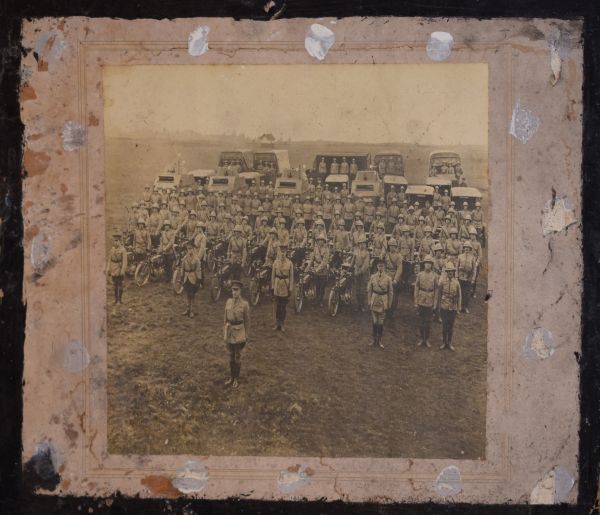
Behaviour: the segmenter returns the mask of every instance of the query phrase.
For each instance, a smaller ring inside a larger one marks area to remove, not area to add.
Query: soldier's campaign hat
[[[392,185],[391,188],[393,190],[395,190],[395,185]]]
[[[204,221],[200,220],[199,219],[196,223],[196,226],[203,227],[206,225]]]
[[[404,190],[405,188],[404,184],[403,186],[402,184],[400,187],[401,190]]]
[[[403,225],[401,229],[401,232],[410,232],[411,229],[410,228],[408,225]]]
[[[112,235],[113,239],[119,239],[119,241],[122,237],[122,234],[118,232],[114,232]]]
[[[464,250],[465,247],[466,248],[472,249],[472,244],[468,240],[464,242],[462,246]]]
[[[399,201],[395,198],[392,198],[391,202],[393,203],[397,203]]]
[[[402,218],[403,220],[405,217],[406,216],[402,213],[399,213],[397,217],[398,219]]]
[[[216,212],[214,211],[212,211],[209,216],[210,217],[216,217]]]
[[[244,215],[242,218],[242,220],[249,220],[248,216]]]
[[[425,219],[424,216],[420,215],[418,218],[418,219],[419,222],[423,221],[424,223]]]
[[[414,207],[412,205],[408,207],[409,212],[410,211],[414,211]]]
[[[442,247],[441,243],[438,242],[434,244],[433,249],[434,251],[443,250],[443,245]]]
[[[145,221],[143,218],[139,218],[137,221],[137,224],[144,224],[144,226],[146,222]]]
[[[430,255],[426,255],[423,259],[423,261],[424,263],[429,262],[433,264],[434,261],[432,256]]]
[[[425,226],[424,229],[425,234],[427,232],[432,232],[432,228],[429,226]]]
[[[417,201],[413,204],[416,206],[419,206],[420,205],[419,201]]]
[[[381,222],[377,224],[377,228],[380,229],[385,229],[385,224],[382,222]]]
[[[447,220],[451,220],[451,219],[450,215],[446,214],[444,219]]]
[[[468,231],[470,235],[472,234],[477,235],[477,231],[474,227],[470,227]]]
[[[323,215],[324,214],[320,211],[317,211],[316,214],[317,217],[322,217]]]
[[[480,202],[476,202],[475,205],[475,207],[481,207],[481,203]]]
[[[268,222],[268,218],[267,216],[263,216],[261,219],[262,222]]]
[[[453,271],[452,272],[456,271],[456,269],[452,261],[448,261],[445,266],[444,270],[447,272]]]
[[[451,206],[448,210],[448,213],[455,213],[455,209],[452,207]]]
[[[225,219],[231,219],[232,217],[233,216],[229,213],[227,213],[224,215]]]
[[[390,238],[390,240],[388,242],[388,246],[398,246],[398,243],[395,238]]]
[[[357,226],[364,226],[363,221],[362,223],[362,219],[361,221],[360,219],[356,221],[355,224]]]
[[[471,218],[472,218],[470,213],[466,213],[468,214],[465,214],[463,218],[466,220],[471,220]]]
[[[468,206],[468,202],[466,201],[464,201],[462,205],[464,206],[462,207],[467,206]]]
[[[277,228],[276,230],[273,226],[269,231],[270,234],[277,234]]]
[[[208,205],[206,201],[204,199],[201,203],[202,208],[203,207],[206,207]]]
[[[233,231],[236,232],[243,232],[243,229],[241,225],[237,224],[236,226],[235,224]]]
[[[195,210],[191,210],[189,214],[190,218],[192,216],[197,216],[197,214]]]
[[[232,290],[233,288],[242,289],[243,287],[243,283],[239,280],[235,280],[235,279],[231,281],[231,286]]]
[[[316,220],[314,223],[315,227],[316,225],[320,225],[324,226],[325,225],[323,220],[319,219],[320,220]]]
[[[451,227],[449,231],[449,234],[457,234],[458,232],[456,228],[455,227]]]
[[[163,227],[164,227],[168,225],[170,228],[171,224],[170,220],[166,219],[163,222]]]
[[[319,234],[316,238],[317,241],[326,241],[326,238],[324,234]]]
[[[434,209],[431,205],[429,208],[429,212],[434,212]]]
[[[437,190],[439,189],[439,185],[435,185],[434,189]]]
[[[455,206],[455,202],[453,201],[451,201],[450,204],[450,206],[453,206],[451,207]]]
[[[299,218],[298,220],[298,224],[304,224],[305,222],[305,220],[303,218]]]

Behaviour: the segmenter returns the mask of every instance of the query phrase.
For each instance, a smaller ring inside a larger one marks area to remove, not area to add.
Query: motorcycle
[[[227,247],[228,241],[224,238],[218,238],[216,239],[212,239],[207,241],[207,267],[211,272],[215,272],[217,263],[217,259],[225,256],[227,252]]]
[[[249,288],[249,300],[252,306],[256,306],[258,303],[262,295],[266,295],[270,292],[271,286],[271,279],[272,265],[263,263],[263,261],[259,260],[253,264]]]
[[[231,264],[223,257],[215,257],[215,275],[212,277],[210,294],[212,302],[217,302],[220,298],[223,290],[229,291],[231,288],[232,273],[231,275]]]
[[[174,247],[175,259],[174,257],[173,269],[172,284],[175,294],[180,295],[183,291],[183,280],[184,274],[183,270],[181,246],[176,244]]]
[[[296,282],[294,286],[294,307],[295,313],[300,313],[303,307],[305,298],[311,301],[315,300],[317,296],[316,283],[314,270],[308,268],[306,261],[299,269],[297,273],[298,280]]]
[[[334,269],[334,283],[330,291],[328,302],[328,312],[330,316],[335,317],[339,309],[340,303],[347,305],[351,304],[353,295],[353,255],[348,252],[343,254],[340,265]]]
[[[152,254],[148,254],[145,260],[141,260],[136,267],[134,274],[134,282],[140,287],[146,284],[151,277],[153,281],[155,281],[161,278],[164,274],[164,258],[162,253],[156,253]]]

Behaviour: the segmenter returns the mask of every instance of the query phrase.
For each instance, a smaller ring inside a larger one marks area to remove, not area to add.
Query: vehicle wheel
[[[252,266],[250,262],[249,262],[245,264],[244,269],[244,273],[246,277],[250,277],[252,274]]]
[[[303,287],[300,285],[296,285],[294,289],[294,309],[296,313],[300,313],[302,309],[303,305],[304,296]]]
[[[150,276],[150,268],[147,262],[140,262],[136,268],[134,274],[134,282],[140,287],[147,283]]]
[[[172,283],[174,291],[177,295],[180,295],[183,291],[183,273],[182,269],[180,267],[176,268],[173,274]]]
[[[344,294],[343,297],[346,304],[351,304],[352,302],[354,292],[352,283],[350,283],[350,284],[346,286],[346,289]]]
[[[256,306],[260,299],[260,286],[258,281],[256,278],[252,278],[249,285],[249,298],[251,306]]]
[[[306,291],[306,297],[312,301],[316,300],[317,295],[316,294],[316,286],[313,282],[312,284],[310,284]]]
[[[215,270],[215,265],[216,265],[214,253],[212,249],[208,251],[207,258],[207,266],[209,270],[209,271],[214,272]]]
[[[337,315],[340,301],[340,297],[338,288],[334,287],[330,291],[328,303],[328,311],[330,316],[334,317]]]
[[[213,277],[211,285],[211,298],[213,302],[217,302],[220,298],[222,291],[222,285],[219,277]]]

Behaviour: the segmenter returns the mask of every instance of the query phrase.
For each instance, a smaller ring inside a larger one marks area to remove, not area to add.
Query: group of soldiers
[[[194,316],[194,297],[204,280],[207,251],[215,241],[225,241],[227,245],[226,258],[230,265],[234,295],[226,304],[224,336],[230,350],[231,384],[236,385],[241,365],[239,356],[249,330],[248,305],[240,296],[242,268],[247,261],[250,242],[265,248],[265,263],[272,267],[271,284],[276,306],[274,329],[284,331],[286,305],[294,289],[294,272],[301,265],[314,272],[317,301],[322,305],[333,256],[351,256],[356,311],[371,310],[374,336],[371,345],[383,348],[382,339],[384,320],[396,314],[400,293],[414,288],[412,295],[420,321],[418,346],[430,347],[430,330],[435,316],[442,324],[442,348],[453,350],[452,333],[457,312],[468,313],[483,256],[480,240],[484,215],[478,202],[472,210],[466,202],[456,207],[447,190],[436,189],[433,198],[422,201],[407,198],[403,187],[390,189],[387,194],[374,198],[354,198],[346,188],[331,190],[314,181],[302,197],[276,195],[272,184],[251,185],[247,191],[235,193],[209,193],[203,188],[188,188],[178,191],[145,187],[142,198],[128,209],[128,241],[136,262],[155,252],[163,255],[166,281],[171,279],[175,245],[186,246],[181,262],[184,275],[183,283],[187,301],[185,315]],[[116,304],[121,302],[127,259],[123,235],[115,234],[109,256],[109,275],[113,281]],[[298,248],[307,249],[307,258],[302,264],[290,262],[289,251]],[[238,326],[248,324],[245,330]]]

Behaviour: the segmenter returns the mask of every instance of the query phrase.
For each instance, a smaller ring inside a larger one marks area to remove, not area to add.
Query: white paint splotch
[[[314,23],[307,30],[305,38],[305,48],[309,55],[321,61],[324,60],[329,50],[335,42],[335,34],[331,29],[320,24]]]
[[[305,465],[295,465],[281,471],[278,476],[277,482],[279,490],[284,493],[292,493],[301,489],[308,484],[313,473],[311,469]]]
[[[531,111],[522,106],[519,99],[513,109],[510,127],[510,134],[524,144],[531,139],[540,127],[540,119]]]
[[[574,204],[567,197],[556,197],[546,202],[542,212],[542,229],[543,237],[561,232],[577,222],[574,209]]]
[[[63,147],[66,151],[73,151],[79,148],[85,144],[86,136],[85,128],[79,123],[74,121],[69,121],[64,124],[61,132]]]
[[[209,471],[208,467],[201,462],[190,460],[185,463],[183,467],[179,469],[177,476],[171,482],[174,487],[184,494],[193,494],[198,493],[206,487],[210,479]]]
[[[56,261],[51,250],[51,241],[49,236],[43,232],[33,237],[31,248],[31,261],[33,270],[35,274],[40,275]]]
[[[44,439],[36,445],[32,459],[36,473],[43,479],[48,480],[57,473],[64,462],[64,456],[51,441]]]
[[[188,53],[193,56],[199,56],[205,53],[208,49],[208,35],[211,29],[207,26],[199,26],[189,34],[188,39]]]
[[[438,31],[431,33],[426,47],[426,51],[429,58],[435,61],[442,61],[447,59],[451,54],[454,43],[454,39],[451,34],[447,32]]]
[[[543,476],[542,480],[538,481],[532,490],[530,497],[531,504],[558,504],[567,500],[567,498],[575,483],[575,478],[568,470],[561,466],[556,466]]]
[[[442,497],[453,496],[459,494],[462,490],[462,485],[460,471],[456,466],[452,465],[443,469],[437,477],[434,486],[435,491]]]
[[[38,63],[38,70],[44,69],[43,64],[44,62],[47,66],[48,72],[52,73],[55,71],[65,46],[65,42],[61,32],[55,29],[52,29],[47,31],[42,31],[37,38],[34,47],[35,56]]]
[[[63,352],[63,368],[69,372],[74,373],[78,373],[84,370],[90,364],[90,356],[85,346],[79,340],[71,340]]]
[[[573,41],[569,32],[561,30],[556,26],[554,30],[550,31],[547,37],[547,41],[550,53],[550,66],[552,74],[550,80],[551,85],[555,86],[560,79],[563,60],[567,59],[573,46]]]
[[[554,354],[556,348],[556,344],[552,333],[546,329],[541,327],[535,328],[526,336],[523,349],[526,356],[531,359],[539,360],[543,360],[548,358]]]

